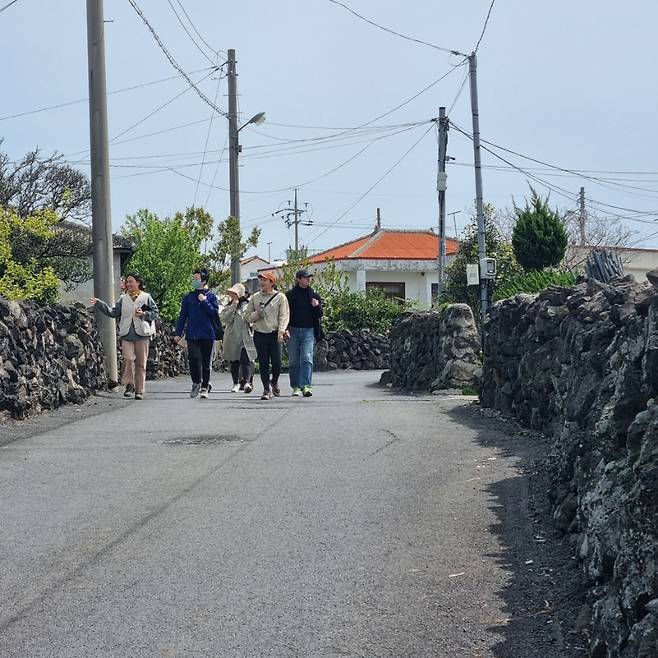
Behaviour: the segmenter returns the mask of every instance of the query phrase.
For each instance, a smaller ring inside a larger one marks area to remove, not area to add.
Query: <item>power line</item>
[[[153,110],[113,137],[109,142],[115,142],[120,137],[124,135],[143,123],[166,107],[191,90],[190,86],[186,88]],[[212,75],[213,70],[198,81],[200,83],[204,81]]]
[[[451,54],[460,55],[463,54],[453,49],[446,48],[421,40],[403,34],[389,28],[383,26],[370,19],[367,18],[358,13],[342,2],[338,0],[329,0],[329,2],[342,7],[349,12],[361,20],[379,29],[394,35],[413,42],[430,47],[437,50]]]
[[[149,30],[158,45],[170,63],[185,79],[203,101],[224,117],[228,117],[228,114],[219,108],[192,82],[191,78],[187,75],[169,52],[162,41],[137,4],[135,0],[127,0]]]
[[[389,169],[354,202],[347,207],[341,214],[311,240],[307,243],[310,245],[317,240],[342,219],[357,205],[382,181],[405,159],[434,127],[433,122],[428,129],[421,136]]]
[[[0,9],[0,13],[4,11],[10,7],[17,2],[19,1],[17,0],[13,0],[1,8]]]
[[[212,130],[215,113],[214,109],[211,114],[205,141],[202,162],[199,171],[199,175],[195,189],[192,206],[194,207],[205,162],[210,137]],[[221,74],[218,79],[215,93],[214,102],[216,105],[219,94],[222,78]]]
[[[210,57],[207,54],[192,35],[178,13],[171,0],[167,0],[177,20],[189,38],[205,59],[209,61],[211,65],[215,64],[214,60]],[[215,53],[214,49],[211,49],[213,53]]]
[[[222,52],[215,49],[207,42],[199,31],[196,27],[189,14],[182,3],[181,0],[177,0],[177,3],[180,7],[187,19],[190,25],[199,38],[211,51],[215,53]]]
[[[90,98],[86,97],[80,99],[43,107],[32,110],[0,117],[0,121],[17,118],[42,112],[87,102]],[[180,75],[173,76],[139,84],[108,92],[108,96],[138,89],[173,80],[178,79],[182,76]],[[189,75],[207,71],[208,67],[189,72]]]
[[[449,117],[453,110],[462,94],[469,76],[469,71],[467,68],[465,75],[456,95],[447,113]]]
[[[489,21],[495,2],[495,0],[492,0],[487,14],[481,34],[476,45],[474,49],[474,53],[478,53],[477,52],[485,34]]]

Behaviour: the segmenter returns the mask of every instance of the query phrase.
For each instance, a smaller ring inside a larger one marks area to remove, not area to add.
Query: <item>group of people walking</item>
[[[222,340],[224,360],[228,361],[233,385],[231,392],[253,392],[254,361],[257,361],[263,389],[261,401],[281,396],[279,381],[282,369],[282,343],[287,342],[290,385],[293,396],[312,397],[313,356],[315,343],[321,336],[322,299],[311,287],[313,275],[306,270],[296,272],[294,286],[284,294],[277,289],[277,277],[275,271],[266,271],[258,275],[260,291],[250,295],[243,284],[237,283],[226,290],[227,302],[221,309],[217,295],[208,288],[208,271],[199,268],[192,275],[190,292],[184,295],[174,333],[176,343],[187,348],[192,384],[190,397],[208,398],[213,386],[210,381],[215,341]],[[123,363],[121,382],[125,387],[123,396],[143,400],[149,340],[154,334],[158,309],[154,300],[144,289],[144,281],[138,273],[129,273],[122,281],[122,295],[113,307],[94,297],[90,302],[102,313],[118,320]]]

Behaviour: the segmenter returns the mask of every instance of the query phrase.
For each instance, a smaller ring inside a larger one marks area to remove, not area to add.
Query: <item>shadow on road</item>
[[[477,431],[477,440],[481,445],[498,450],[500,459],[512,460],[519,472],[518,476],[504,479],[482,486],[491,497],[491,507],[498,521],[488,529],[499,541],[502,550],[491,556],[509,576],[507,585],[498,593],[505,603],[505,617],[496,621],[488,630],[502,638],[492,651],[497,658],[582,658],[588,654],[582,642],[572,631],[582,603],[581,575],[573,556],[573,547],[553,527],[548,495],[549,477],[543,465],[549,452],[549,440],[523,430],[514,423],[502,419],[472,403],[454,408],[448,413],[454,420]]]

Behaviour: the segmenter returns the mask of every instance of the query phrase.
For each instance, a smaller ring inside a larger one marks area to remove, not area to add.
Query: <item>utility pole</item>
[[[268,241],[270,242],[267,242],[268,250],[268,263],[271,263],[271,247],[272,241]]]
[[[581,245],[585,245],[586,241],[586,221],[587,217],[585,203],[585,188],[580,186],[579,201],[580,210],[579,217],[579,221],[580,239]]]
[[[488,281],[483,270],[484,261],[486,254],[485,223],[483,205],[483,193],[481,163],[479,112],[477,82],[477,57],[475,51],[468,57],[469,63],[470,89],[472,116],[472,124],[476,197],[476,212],[478,229],[480,287],[481,313],[483,319],[486,315],[488,304]]]
[[[230,200],[230,215],[236,219],[240,228],[239,181],[238,157],[240,152],[237,107],[237,80],[235,50],[229,48],[227,65],[228,99],[229,145],[229,178]],[[240,254],[235,252],[231,256],[231,281],[233,285],[241,280]]]
[[[455,211],[447,214],[453,218],[454,230],[455,239],[457,239],[458,233],[456,219],[456,215],[460,213],[462,211]]]
[[[443,281],[446,262],[446,253],[445,198],[447,187],[447,183],[446,164],[449,121],[446,115],[446,111],[445,107],[439,107],[438,135],[438,164],[437,185],[439,209],[439,239],[438,262],[438,279],[437,302],[438,302],[442,294]]]
[[[112,306],[114,302],[113,252],[110,189],[108,131],[106,89],[103,0],[87,0],[87,35],[88,47],[90,142],[91,164],[93,267],[94,283],[94,296],[105,301]],[[97,312],[96,316],[104,352],[105,367],[110,384],[117,384],[118,380],[116,324],[114,319],[105,316]]]
[[[308,212],[308,203],[304,204],[304,209],[299,209],[298,198],[298,189],[294,189],[294,204],[291,208],[291,200],[288,201],[288,207],[284,208],[272,213],[273,217],[277,215],[285,216],[284,220],[289,228],[294,225],[294,249],[297,254],[299,251],[299,225],[301,224],[309,226],[313,223],[310,221],[302,222],[301,217],[303,214]]]

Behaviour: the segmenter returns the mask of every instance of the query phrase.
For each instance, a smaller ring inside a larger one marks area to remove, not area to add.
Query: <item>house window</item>
[[[382,291],[385,297],[391,299],[401,302],[405,301],[406,297],[405,284],[404,282],[366,282],[366,290],[378,290]]]

